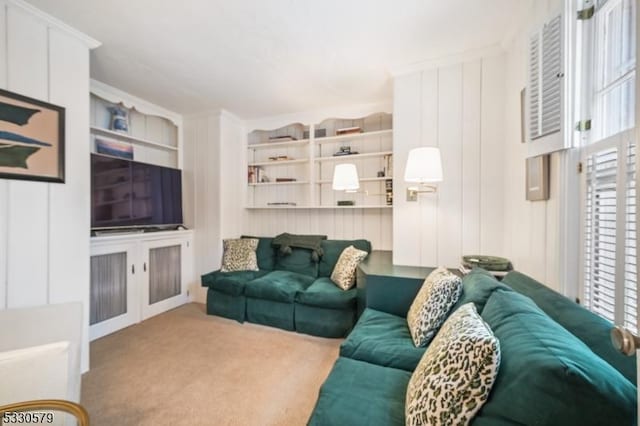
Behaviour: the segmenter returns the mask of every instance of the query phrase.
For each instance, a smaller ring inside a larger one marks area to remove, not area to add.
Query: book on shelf
[[[276,177],[275,182],[295,182],[298,180],[295,178],[277,178]]]
[[[269,142],[278,142],[295,141],[298,139],[297,138],[287,135],[283,135],[285,136],[275,136],[269,137]]]
[[[355,134],[362,133],[362,128],[358,126],[354,126],[352,127],[348,127],[344,128],[336,129],[336,134],[337,136],[344,135]]]
[[[391,179],[386,179],[385,182],[385,188],[386,204],[389,205],[393,205],[393,180]]]
[[[393,154],[385,154],[383,158],[383,163],[384,167],[385,177],[392,177],[393,175]]]
[[[298,205],[294,202],[268,202],[267,205],[270,206],[295,206]]]
[[[280,156],[272,156],[267,158],[271,161],[281,161],[292,160],[294,159],[286,155],[282,155]]]
[[[347,152],[343,151],[339,151],[335,153],[334,152],[333,156],[341,156],[356,155],[360,153],[357,151],[349,151]]]
[[[268,181],[268,179],[264,174],[262,168],[258,166],[248,166],[248,183],[250,184],[254,184],[263,182]]]

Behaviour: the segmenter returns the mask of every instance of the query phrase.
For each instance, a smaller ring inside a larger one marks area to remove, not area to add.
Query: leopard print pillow
[[[358,265],[368,254],[368,252],[357,249],[352,245],[344,249],[341,254],[332,272],[330,279],[339,287],[344,290],[349,290],[355,284],[355,273]]]
[[[413,340],[416,347],[424,347],[429,343],[440,327],[445,320],[449,311],[457,301],[461,294],[462,290],[461,279],[443,267],[440,267],[429,274],[411,305],[407,315],[407,323]]]
[[[487,324],[479,316],[473,303],[467,303],[455,311],[445,323],[426,351],[411,378],[407,389],[405,412],[406,425],[468,425],[487,399],[497,376],[501,358],[499,342]]]
[[[259,271],[256,252],[259,240],[250,238],[243,238],[241,239],[229,239],[223,240],[223,249],[224,249],[221,272],[250,271]]]

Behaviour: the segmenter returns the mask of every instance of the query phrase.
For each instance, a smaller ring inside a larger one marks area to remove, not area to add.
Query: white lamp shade
[[[421,147],[410,150],[406,164],[404,181],[414,183],[430,183],[443,181],[441,158],[439,148],[435,147]]]
[[[340,164],[335,166],[334,171],[332,185],[332,190],[355,191],[359,190],[359,179],[357,171],[355,164]]]

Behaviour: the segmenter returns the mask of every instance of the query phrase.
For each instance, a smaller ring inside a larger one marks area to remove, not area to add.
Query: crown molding
[[[19,8],[45,22],[51,27],[55,28],[64,32],[83,42],[89,49],[94,49],[100,46],[102,43],[80,31],[72,27],[60,20],[46,13],[23,0],[0,0],[0,1],[5,7],[12,6]]]
[[[450,55],[439,57],[418,62],[409,65],[392,68],[390,72],[393,77],[396,77],[421,71],[453,65],[461,63],[474,61],[480,59],[498,56],[506,52],[500,44],[495,44],[482,48],[469,50]]]

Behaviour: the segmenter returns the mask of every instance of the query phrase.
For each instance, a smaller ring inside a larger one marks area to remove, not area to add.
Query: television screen
[[[92,217],[92,228],[138,227],[147,226],[179,225],[183,223],[182,212],[181,171],[177,169],[142,163],[107,156],[91,154]]]

